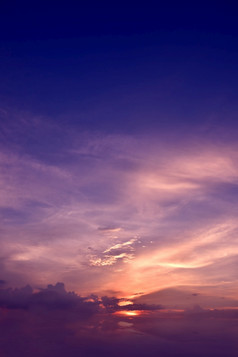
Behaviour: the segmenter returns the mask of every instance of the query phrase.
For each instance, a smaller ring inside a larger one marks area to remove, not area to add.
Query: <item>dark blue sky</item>
[[[233,4],[210,3],[205,5],[173,2],[168,3],[134,5],[108,2],[74,3],[57,2],[24,4],[10,2],[2,2],[0,35],[1,41],[1,72],[0,97],[3,109],[9,108],[34,113],[83,130],[93,130],[132,133],[136,131],[150,131],[166,128],[173,131],[174,125],[185,128],[196,128],[205,125],[207,131],[228,122],[233,126],[237,113],[237,96],[238,28],[236,22],[237,6]]]

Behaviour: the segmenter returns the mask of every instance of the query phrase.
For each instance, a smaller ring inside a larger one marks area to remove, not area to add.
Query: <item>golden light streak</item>
[[[189,231],[185,237],[169,243],[169,245],[163,246],[152,251],[147,251],[142,253],[134,258],[123,272],[117,281],[118,286],[125,292],[125,297],[130,298],[136,292],[142,291],[146,294],[157,290],[179,285],[210,284],[209,276],[203,278],[203,274],[198,275],[197,269],[214,264],[221,259],[238,255],[237,236],[237,223],[231,219],[227,221],[208,227],[189,234]],[[230,243],[228,247],[225,243],[228,239]],[[187,270],[184,274],[182,269]]]
[[[133,302],[131,301],[121,301],[117,304],[120,306],[134,305],[133,304]]]

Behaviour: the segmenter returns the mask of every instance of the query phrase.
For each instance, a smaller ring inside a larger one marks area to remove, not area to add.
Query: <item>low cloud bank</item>
[[[150,357],[162,356],[167,357],[188,357],[192,356],[197,357],[211,356],[222,357],[226,356],[237,357],[237,319],[234,321],[234,311],[208,311],[198,306],[184,312],[172,313],[167,312],[159,305],[152,305],[144,303],[136,303],[125,305],[127,300],[114,297],[90,295],[85,297],[80,296],[74,292],[66,292],[63,282],[48,286],[36,292],[28,285],[20,289],[5,288],[5,282],[0,289],[0,324],[1,332],[0,341],[1,357],[50,357],[76,357],[80,356],[91,357],[109,355],[115,357],[125,356]],[[152,312],[135,315],[119,314],[113,313],[121,310],[143,310]]]
[[[83,298],[74,292],[67,292],[65,289],[64,283],[59,282],[54,285],[49,284],[46,288],[36,292],[33,291],[32,286],[28,285],[22,288],[16,289],[9,288],[5,289],[0,289],[0,308],[11,309],[23,309],[25,310],[39,308],[43,308],[49,310],[54,310],[58,309],[63,310],[73,310],[82,315],[90,315],[102,312],[106,312],[111,313],[122,310],[151,310],[151,311],[163,308],[159,305],[137,304],[139,303],[121,306],[118,304],[124,299],[120,299],[113,297],[103,296],[101,298],[95,295],[90,295]]]

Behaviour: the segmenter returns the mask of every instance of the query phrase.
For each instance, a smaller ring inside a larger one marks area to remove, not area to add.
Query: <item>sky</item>
[[[117,356],[125,350],[129,356],[145,356],[151,346],[150,355],[177,356],[191,356],[191,349],[199,356],[235,356],[235,336],[237,332],[238,280],[237,202],[238,198],[238,100],[238,47],[237,6],[233,3],[192,3],[144,4],[96,2],[89,3],[54,2],[29,4],[3,1],[1,5],[0,38],[0,286],[0,322],[11,327],[20,338],[12,348],[10,330],[6,329],[2,340],[4,357],[14,356],[17,350],[24,355],[48,356],[63,355],[76,356],[81,347],[85,356],[110,354]],[[214,337],[223,335],[223,345],[215,344],[204,325],[209,325]],[[30,339],[36,341],[25,350],[23,346]],[[132,346],[142,343],[136,352],[132,352]],[[54,343],[49,342],[48,335],[53,336]],[[186,338],[190,341],[187,345],[182,342]],[[230,323],[227,328],[224,316]],[[208,342],[198,345],[201,339]],[[109,345],[104,341],[113,339]]]

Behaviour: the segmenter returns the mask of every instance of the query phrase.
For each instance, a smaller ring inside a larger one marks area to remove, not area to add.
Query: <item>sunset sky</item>
[[[54,290],[55,283],[64,283],[66,291],[72,291],[78,296],[112,297],[136,304],[145,304],[149,310],[157,303],[163,309],[182,311],[195,308],[229,310],[238,308],[238,100],[238,48],[237,5],[220,4],[203,6],[199,4],[157,4],[157,8],[108,3],[103,6],[98,2],[73,6],[53,3],[25,6],[19,3],[3,2],[1,9],[0,40],[0,266],[0,292],[31,285],[30,300],[49,285]],[[132,320],[126,320],[120,326],[130,331]],[[133,316],[134,312],[126,304],[126,316]],[[60,284],[55,290],[68,296]]]

